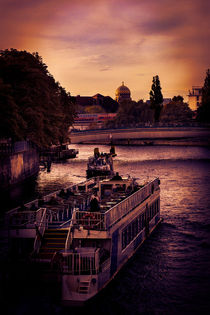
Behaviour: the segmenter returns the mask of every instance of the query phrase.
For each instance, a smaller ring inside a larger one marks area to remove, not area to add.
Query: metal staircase
[[[64,249],[65,248],[65,244],[68,232],[68,229],[60,229],[53,228],[49,229],[46,229],[43,237],[42,244],[39,251],[38,256],[39,260],[44,261],[48,261],[50,262],[56,252],[58,252]]]

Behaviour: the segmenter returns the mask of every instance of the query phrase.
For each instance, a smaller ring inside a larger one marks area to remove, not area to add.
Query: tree
[[[173,101],[172,99],[172,101],[163,107],[160,116],[160,121],[166,124],[183,124],[188,123],[192,121],[193,112],[192,111],[189,107],[187,103],[185,103],[182,101]]]
[[[202,122],[206,122],[209,123],[210,121],[210,72],[209,68],[206,72],[206,76],[202,90],[202,101],[200,106],[197,111],[197,117],[198,121]]]
[[[108,96],[107,96],[103,98],[103,101],[102,106],[107,113],[113,113],[117,112],[117,111],[119,107],[119,106],[118,102],[117,102],[110,97]]]
[[[26,123],[25,122],[19,113],[19,110],[17,105],[14,101],[11,91],[10,86],[3,83],[1,79],[0,80],[0,133],[1,137],[6,138],[10,138],[12,134],[13,136],[14,134],[14,140],[16,140],[20,139],[24,137],[24,132],[23,132],[26,127]]]
[[[0,50],[0,133],[0,137],[9,137],[15,140],[20,140],[29,139],[41,147],[66,141],[68,138],[68,131],[69,127],[73,122],[76,115],[75,105],[69,93],[66,92],[47,70],[47,66],[43,62],[38,53],[29,53],[25,51],[17,51],[15,48],[10,50]]]
[[[114,128],[117,127],[135,127],[151,123],[154,121],[154,116],[153,111],[147,104],[142,101],[137,102],[129,100],[125,100],[120,103],[118,112],[116,117],[110,121],[106,122],[106,127]]]
[[[163,98],[161,90],[160,82],[159,77],[158,75],[154,76],[153,79],[150,94],[149,92],[150,96],[151,107],[154,111],[155,117],[155,121],[157,122],[159,121],[160,113],[162,108]]]
[[[182,96],[178,95],[179,96],[174,96],[172,99],[172,101],[177,102],[183,102],[184,100],[184,98]]]
[[[87,106],[85,109],[85,113],[90,113],[88,114],[97,113],[105,113],[105,110],[101,107],[103,106],[97,105],[90,105],[92,106]]]
[[[154,121],[154,112],[147,103],[144,103],[143,100],[140,100],[138,103],[139,113],[140,111],[139,120],[140,122],[147,125],[150,124],[152,124]]]

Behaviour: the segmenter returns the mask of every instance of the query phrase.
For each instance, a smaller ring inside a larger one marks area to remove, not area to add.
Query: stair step
[[[65,241],[67,237],[61,237],[63,238],[59,237],[46,237],[44,236],[43,240],[46,242],[53,243],[54,242],[58,243],[57,242],[61,243]]]
[[[47,252],[45,253],[49,253],[53,252],[53,253],[57,251],[59,251],[65,248],[63,247],[57,247],[53,248],[41,248],[39,252],[42,253]]]
[[[66,238],[67,234],[66,235],[57,233],[53,233],[55,234],[44,234],[44,238],[48,239],[52,239],[53,238],[58,239],[56,238],[62,239]]]
[[[38,258],[44,260],[51,260],[56,251],[57,253],[65,248],[65,244],[68,232],[68,230],[66,229],[58,229],[54,228],[50,229],[49,228],[44,232],[43,242],[38,255]]]
[[[57,246],[61,247],[65,246],[65,241],[63,242],[44,242],[42,246],[43,247],[50,247]]]
[[[47,229],[46,228],[45,233],[51,233],[49,234],[54,233],[66,233],[67,234],[68,233],[68,229]]]
[[[54,229],[58,228],[59,229],[62,224],[66,224],[65,223],[64,221],[58,222],[60,221],[53,221],[55,222],[48,223],[48,229]]]
[[[50,248],[48,249],[57,248],[64,248],[65,247],[65,243],[61,244],[55,243],[57,244],[44,244],[40,247],[43,248]]]
[[[62,236],[66,236],[67,234],[67,232],[64,233],[64,232],[55,231],[55,232],[50,233],[52,232],[45,232],[45,235],[52,236],[57,235]]]
[[[65,239],[67,236],[68,235],[60,234],[44,234],[44,238],[49,239]]]

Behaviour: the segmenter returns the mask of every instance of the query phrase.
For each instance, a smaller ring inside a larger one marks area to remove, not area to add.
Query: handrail
[[[148,183],[138,190],[126,198],[103,213],[99,212],[93,212],[81,211],[77,210],[75,213],[75,219],[77,223],[87,227],[99,230],[106,230],[113,226],[115,223],[121,219],[140,204],[142,202],[148,198],[157,188],[159,184],[159,179],[157,178]]]
[[[112,226],[123,217],[131,211],[138,205],[142,202],[149,197],[158,186],[159,184],[159,180],[160,179],[156,178],[155,179],[151,181],[134,193],[123,200],[119,203],[115,205],[105,212],[106,222],[106,228],[110,228]]]
[[[37,223],[40,227],[43,223],[43,216],[44,214],[46,219],[46,208],[41,208],[34,212],[30,211],[26,211],[18,213],[17,213],[20,217],[14,219],[21,219],[21,215],[30,214],[30,216],[27,220],[27,215],[26,217],[27,221],[22,223],[14,222],[8,224],[9,227],[15,226],[22,227],[29,225],[34,225],[34,228]],[[22,216],[22,220],[24,220],[24,216]]]
[[[29,202],[23,205],[29,210],[23,210],[23,211],[19,208],[22,208],[19,206],[10,210],[6,212],[5,217],[7,221],[8,219],[8,218],[16,213],[22,213],[25,211],[33,212],[33,210],[30,210],[30,208],[33,204],[38,207],[39,198]],[[88,186],[88,183],[95,181],[97,179],[90,178],[90,179],[83,181],[85,182],[74,184],[72,184],[64,188],[64,192],[71,188],[72,191],[76,191],[78,190],[78,186],[85,184]],[[61,192],[61,189],[60,189],[46,195],[40,198],[40,200],[42,199],[46,202],[50,200],[53,197],[58,197],[60,192]],[[37,212],[39,210],[38,208]]]
[[[71,233],[73,233],[72,227],[73,227],[75,212],[76,212],[76,208],[73,209],[72,217],[70,223],[69,229],[68,231],[66,240],[65,245],[65,251],[67,251],[70,247],[72,240]]]
[[[34,242],[34,251],[32,252],[37,253],[39,251],[41,244],[42,239],[41,238],[43,237],[46,227],[46,226],[48,223],[46,219],[46,217],[47,213],[46,208],[45,208],[42,214],[42,217],[38,227],[37,226],[38,232],[37,231],[36,236]],[[34,224],[36,229],[36,225],[37,221]]]
[[[66,221],[59,225],[60,228],[64,226],[72,221],[72,218],[70,219],[67,221]]]
[[[79,275],[82,274],[97,274],[99,270],[99,249],[95,250],[97,251],[91,253],[89,252],[75,252],[77,253],[71,252],[62,252],[62,255],[64,259],[63,264],[63,271],[64,273],[75,274]]]
[[[76,210],[75,214],[75,218],[76,223],[81,224],[84,226],[82,227],[92,228],[96,230],[105,230],[106,227],[105,226],[104,221],[105,223],[104,216],[106,214],[98,212],[82,211]]]

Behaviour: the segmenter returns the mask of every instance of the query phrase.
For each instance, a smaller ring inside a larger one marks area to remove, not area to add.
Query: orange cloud
[[[147,98],[150,90],[153,75],[159,74],[161,80],[162,90],[165,97],[172,97],[177,94],[185,96],[192,84],[203,84],[203,78],[210,63],[209,51],[210,47],[209,37],[210,33],[208,25],[210,12],[210,5],[208,0],[184,0],[180,3],[169,0],[94,0],[62,0],[58,1],[52,0],[0,0],[1,6],[0,20],[1,34],[1,49],[10,48],[25,49],[29,51],[38,51],[43,58],[53,76],[72,94],[92,95],[97,92],[114,97],[115,88],[124,80],[131,90],[134,99]]]

